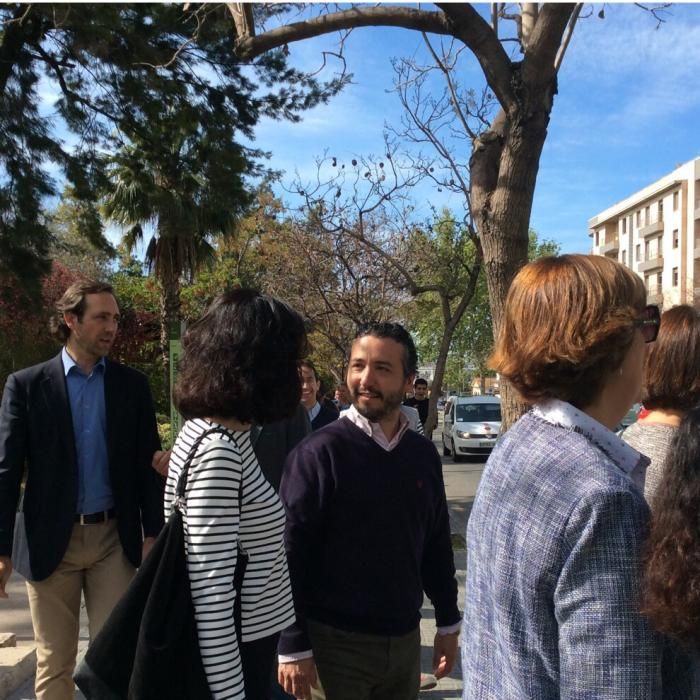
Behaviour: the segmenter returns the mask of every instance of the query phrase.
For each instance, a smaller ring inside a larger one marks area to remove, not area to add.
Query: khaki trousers
[[[73,674],[78,646],[81,591],[84,595],[89,623],[90,638],[94,638],[133,578],[135,570],[124,554],[118,535],[116,518],[102,523],[74,526],[69,544],[63,559],[55,571],[46,580],[26,582],[37,649],[37,668],[35,686],[36,700],[72,700],[74,696]]]
[[[312,690],[312,700],[414,700],[418,698],[420,678],[420,632],[419,628],[405,635],[387,637],[347,632],[308,619],[308,629],[321,687]]]

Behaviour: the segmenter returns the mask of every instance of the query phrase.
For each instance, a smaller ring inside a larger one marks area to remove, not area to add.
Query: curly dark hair
[[[695,407],[687,412],[672,440],[664,468],[664,478],[654,500],[651,528],[645,557],[643,611],[659,631],[672,637],[688,648],[697,648],[700,644],[700,516],[700,407]]]
[[[392,322],[370,322],[359,325],[355,336],[355,340],[365,336],[371,336],[379,338],[389,338],[403,346],[404,350],[403,362],[404,374],[407,377],[417,372],[417,352],[413,340],[408,332],[402,325]]]
[[[235,289],[226,292],[215,299],[202,317],[188,328],[183,338],[179,375],[173,391],[174,403],[183,416],[189,418],[213,417],[234,418],[242,422],[270,423],[291,416],[299,403],[301,391],[298,363],[307,350],[306,330],[302,317],[285,303],[250,289]]]

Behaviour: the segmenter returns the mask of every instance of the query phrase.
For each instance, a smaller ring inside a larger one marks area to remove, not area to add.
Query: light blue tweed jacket
[[[485,468],[467,530],[467,583],[462,650],[465,700],[619,700],[691,697],[663,691],[662,642],[639,612],[640,556],[650,514],[639,487],[596,443],[576,430],[553,425],[529,411],[500,439]]]

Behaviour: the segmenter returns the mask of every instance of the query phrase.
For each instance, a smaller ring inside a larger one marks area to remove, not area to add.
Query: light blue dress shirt
[[[104,358],[100,359],[89,375],[84,373],[64,348],[62,352],[62,357],[71,412],[78,468],[78,496],[76,514],[87,514],[108,510],[114,506],[109,470],[107,447],[106,418],[104,391],[104,374],[106,367]]]

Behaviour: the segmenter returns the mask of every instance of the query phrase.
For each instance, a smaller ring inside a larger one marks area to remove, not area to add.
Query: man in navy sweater
[[[286,542],[298,621],[281,635],[279,681],[286,691],[303,700],[319,697],[316,687],[319,677],[328,700],[410,700],[418,695],[420,671],[420,611],[424,591],[433,603],[438,630],[434,645],[433,665],[436,678],[451,672],[457,653],[460,617],[448,515],[440,459],[432,442],[410,430],[400,408],[402,398],[414,380],[417,359],[411,336],[398,324],[383,323],[364,326],[353,343],[347,378],[353,405],[345,416],[308,437],[287,458],[280,493],[287,512]]]

